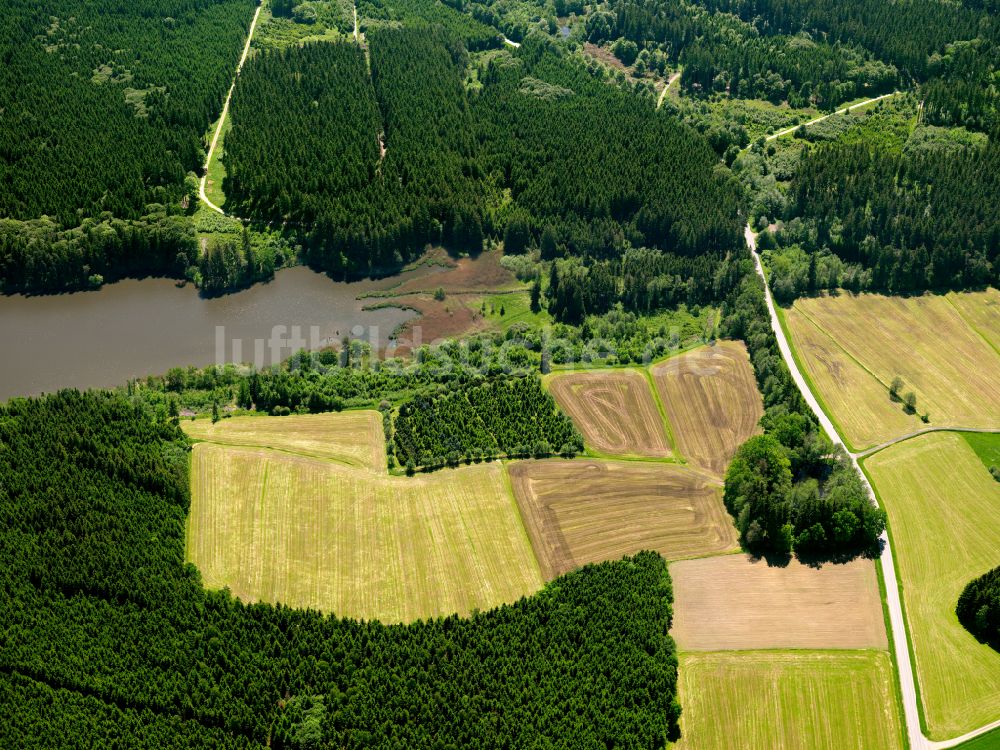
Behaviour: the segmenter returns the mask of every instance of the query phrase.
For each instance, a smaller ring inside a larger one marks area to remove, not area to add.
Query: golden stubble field
[[[671,633],[682,651],[709,651],[743,649],[841,649],[888,648],[876,572],[872,560],[857,559],[845,564],[825,564],[820,567],[810,567],[793,558],[785,567],[771,566],[763,560],[754,560],[741,554],[673,562],[669,567],[675,593],[674,620]]]
[[[681,717],[681,740],[673,747],[677,750],[773,750],[778,747],[784,750],[895,750],[904,747],[902,727],[893,690],[893,665],[887,651],[771,651],[681,653],[679,671],[679,696],[683,709]]]
[[[387,466],[381,414],[373,409],[347,412],[310,415],[295,415],[277,418],[254,416],[235,417],[221,420],[215,424],[205,419],[181,422],[182,429],[193,439],[228,445],[250,447],[265,447],[298,455],[331,460],[349,466],[381,472]]]
[[[232,419],[234,429],[246,446],[205,442],[195,444],[192,460],[192,505],[188,523],[187,559],[199,566],[206,587],[227,588],[246,601],[267,601],[317,609],[336,615],[394,623],[490,608],[538,591],[544,581],[500,463],[485,463],[409,478],[385,474],[381,425],[356,412],[327,416],[331,422],[343,422],[335,429],[327,424],[322,458],[290,452],[289,441],[304,441],[300,424],[292,417],[249,417],[243,425]],[[367,454],[372,457],[368,468],[345,465],[340,458]],[[269,439],[282,448],[257,447]],[[228,437],[228,429],[214,431]]]
[[[864,460],[864,466],[875,485],[888,516],[928,734],[935,739],[949,738],[1000,718],[1000,653],[979,642],[960,625],[954,612],[958,597],[967,582],[996,566],[1000,558],[1000,487],[964,439],[957,433],[933,433],[899,443]]]
[[[672,453],[662,416],[644,372],[631,369],[609,370],[585,371],[554,374],[548,378],[548,389],[559,405],[573,420],[583,435],[587,446],[600,453],[621,456],[670,457]]]
[[[845,438],[855,450],[870,447],[925,427],[917,416],[904,414],[901,404],[889,400],[889,385],[897,375],[905,382],[901,393],[912,391],[917,395],[917,413],[928,413],[931,426],[1000,428],[1000,349],[1000,293],[993,289],[983,292],[907,297],[888,297],[872,294],[855,295],[846,293],[799,299],[784,315],[797,356],[834,420],[840,425]]]
[[[738,548],[735,529],[721,501],[721,484],[712,476],[684,467],[661,463],[600,460],[552,460],[516,462],[508,466],[513,489],[546,580],[587,563],[614,559],[643,550],[655,550],[668,559],[723,553]]]
[[[763,404],[745,346],[742,342],[717,341],[714,346],[708,346],[671,358],[652,366],[651,374],[674,435],[677,452],[692,463],[721,475],[740,444],[758,431],[758,422],[763,413]]]

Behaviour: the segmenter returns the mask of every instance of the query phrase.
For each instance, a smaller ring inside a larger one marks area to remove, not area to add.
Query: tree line
[[[0,651],[0,701],[10,718],[0,729],[0,736],[16,747],[40,746],[73,733],[75,743],[97,744],[121,721],[116,737],[140,747],[439,747],[442,736],[458,747],[539,744],[557,749],[589,746],[660,747],[677,732],[676,653],[669,634],[672,592],[665,562],[653,553],[585,568],[561,578],[535,596],[463,620],[455,616],[391,627],[275,605],[241,603],[224,591],[204,591],[196,568],[184,564],[184,529],[189,500],[189,444],[168,414],[122,394],[64,392],[40,399],[11,401],[0,408],[0,506],[7,522],[1,531],[2,584],[9,604],[0,613],[5,648]]]
[[[724,501],[737,526],[742,546],[754,553],[786,556],[792,553],[807,559],[841,559],[859,554],[876,554],[879,537],[885,528],[886,514],[871,501],[853,465],[843,453],[835,453],[797,387],[781,355],[770,324],[761,281],[754,271],[748,251],[740,255],[740,281],[725,301],[720,329],[724,335],[745,340],[758,384],[764,399],[763,434],[750,438],[738,450],[725,476]]]
[[[791,186],[790,220],[773,237],[766,237],[765,249],[775,245],[780,259],[772,265],[777,272],[772,281],[776,296],[784,302],[819,290],[842,287],[855,291],[880,291],[892,294],[933,289],[959,289],[1000,283],[1000,208],[993,198],[1000,190],[1000,147],[993,138],[985,145],[902,153],[866,143],[835,144],[814,149],[804,155]]]

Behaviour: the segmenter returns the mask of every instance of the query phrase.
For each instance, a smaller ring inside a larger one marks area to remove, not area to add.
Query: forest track
[[[1000,727],[999,719],[955,738],[939,741],[932,741],[923,735],[918,704],[916,679],[910,653],[909,638],[903,615],[899,583],[887,531],[880,536],[883,547],[879,560],[885,583],[885,599],[888,610],[900,690],[910,750],[946,750]],[[772,327],[783,358],[804,399],[816,416],[823,430],[835,445],[842,447],[848,455],[871,499],[878,506],[878,500],[872,486],[857,460],[894,444],[927,432],[944,431],[993,432],[988,430],[936,427],[926,428],[860,453],[851,453],[819,403],[793,357],[790,344],[781,325],[760,257],[756,248],[756,237],[748,224],[745,228],[745,239],[753,258],[756,271],[764,284],[766,302]],[[884,97],[854,105],[861,106]]]
[[[679,78],[681,74],[680,72],[676,72],[668,79],[667,83],[659,97],[656,105],[656,109],[660,109],[669,89],[673,84]]]
[[[239,75],[248,56],[256,27],[263,6],[261,2],[256,10],[250,26],[246,42],[231,85],[229,90],[214,134],[209,148],[199,186],[199,197],[206,206],[222,215],[226,215],[224,210],[212,202],[207,196],[205,191],[209,166],[211,162],[227,117],[232,95]]]
[[[793,133],[800,127],[808,127],[825,120],[836,115],[846,114],[849,111],[876,103],[887,98],[894,97],[904,92],[895,91],[894,92],[870,99],[839,109],[835,111],[798,125],[788,128],[779,131],[766,137],[767,141],[774,140],[780,137]]]

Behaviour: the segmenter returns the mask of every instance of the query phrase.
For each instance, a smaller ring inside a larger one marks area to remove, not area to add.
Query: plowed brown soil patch
[[[482,253],[473,259],[468,257],[455,260],[443,258],[439,261],[453,266],[442,271],[440,266],[427,266],[428,272],[422,275],[418,269],[413,276],[389,291],[398,294],[433,291],[439,287],[448,292],[479,292],[505,289],[518,284],[516,277],[500,264],[501,253],[497,250]]]
[[[473,333],[486,328],[488,323],[479,310],[481,298],[453,296],[441,301],[435,300],[432,296],[415,294],[392,298],[378,303],[395,305],[418,312],[419,316],[405,323],[395,334],[396,348],[390,353],[394,356],[408,355],[421,346],[435,343],[448,338],[455,338]]]
[[[587,563],[616,559],[644,550],[655,550],[670,560],[731,551],[737,547],[735,529],[721,502],[721,486],[706,475],[686,467],[644,462],[555,460],[517,462],[508,467],[516,497],[544,577],[548,580]]]
[[[706,469],[722,475],[738,447],[758,430],[758,422],[763,413],[763,406],[746,349],[742,342],[720,341],[713,346],[703,347],[654,365],[651,370],[655,385],[662,401],[676,441],[675,448],[681,456]]]
[[[581,431],[588,446],[602,453],[625,456],[668,457],[672,454],[663,422],[648,381],[643,373],[632,370],[606,370],[598,372],[570,372],[552,377],[548,385],[552,395]]]
[[[691,651],[778,648],[886,648],[887,644],[875,566],[871,560],[858,559],[846,564],[826,564],[818,568],[809,567],[793,559],[786,567],[773,567],[740,554],[671,563],[670,572],[674,589],[674,620],[671,633],[682,650]]]

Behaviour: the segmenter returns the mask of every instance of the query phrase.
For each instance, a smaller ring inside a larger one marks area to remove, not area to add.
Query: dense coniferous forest
[[[491,459],[495,457],[542,457],[557,453],[570,457],[583,449],[583,441],[569,418],[560,412],[552,397],[535,377],[496,380],[460,390],[451,390],[436,397],[419,397],[402,405],[394,424],[394,448],[397,461],[411,470],[416,467],[438,467],[446,464],[454,466],[462,459]]]
[[[0,408],[0,506],[3,514],[2,577],[8,605],[0,609],[0,702],[6,716],[0,736],[11,747],[43,746],[71,736],[75,744],[99,744],[113,732],[117,742],[165,747],[306,747],[316,744],[343,747],[438,747],[442,737],[457,746],[661,747],[676,731],[679,708],[674,696],[678,663],[669,631],[672,592],[664,560],[652,553],[583,569],[558,579],[535,596],[465,620],[453,617],[392,628],[264,604],[245,605],[223,592],[203,591],[196,569],[183,563],[184,523],[189,501],[188,443],[167,413],[115,394],[64,392],[39,400],[14,400]]]
[[[1000,651],[1000,566],[967,583],[957,603],[956,613],[963,626],[982,642],[986,643]]]
[[[0,282],[3,290],[36,289],[48,290],[84,286],[93,274],[112,278],[139,273],[178,273],[178,253],[189,253],[195,247],[183,224],[172,219],[194,196],[194,182],[185,176],[199,169],[203,154],[201,137],[220,110],[254,9],[249,0],[140,0],[123,4],[113,0],[36,2],[32,0],[11,0],[0,18],[0,110],[5,114],[0,121]]]
[[[1000,193],[1000,147],[993,138],[983,147],[926,150],[917,153],[895,152],[864,143],[833,145],[816,149],[804,156],[791,187],[791,214],[797,219],[787,223],[774,238],[780,248],[803,248],[804,254],[784,253],[785,262],[771,266],[778,272],[771,278],[776,297],[783,302],[825,288],[847,287],[853,291],[884,291],[892,294],[919,290],[973,287],[1000,283],[1000,206],[994,197]],[[840,261],[832,264],[828,259],[831,252]]]
[[[307,227],[310,263],[336,274],[355,274],[396,267],[418,255],[428,243],[442,243],[457,251],[478,252],[486,235],[502,236],[511,223],[523,229],[519,250],[538,246],[546,236],[551,254],[615,258],[630,246],[646,246],[687,257],[704,256],[717,260],[740,242],[739,188],[702,138],[673,118],[656,113],[651,103],[594,78],[580,62],[546,40],[529,40],[517,53],[503,52],[479,70],[480,88],[474,93],[462,86],[469,58],[459,39],[440,28],[413,24],[400,29],[377,29],[370,33],[371,89],[362,74],[360,55],[350,50],[306,49],[264,56],[248,65],[233,103],[234,129],[227,141],[227,163],[238,210],[253,219],[293,222]],[[331,60],[355,55],[339,74],[329,73]],[[355,116],[340,105],[345,97],[365,103]],[[384,133],[385,157],[378,153],[374,132]],[[296,177],[308,163],[314,174]],[[308,147],[313,138],[324,142],[322,148]],[[379,113],[371,108],[372,88]],[[291,87],[291,96],[276,96]]]

